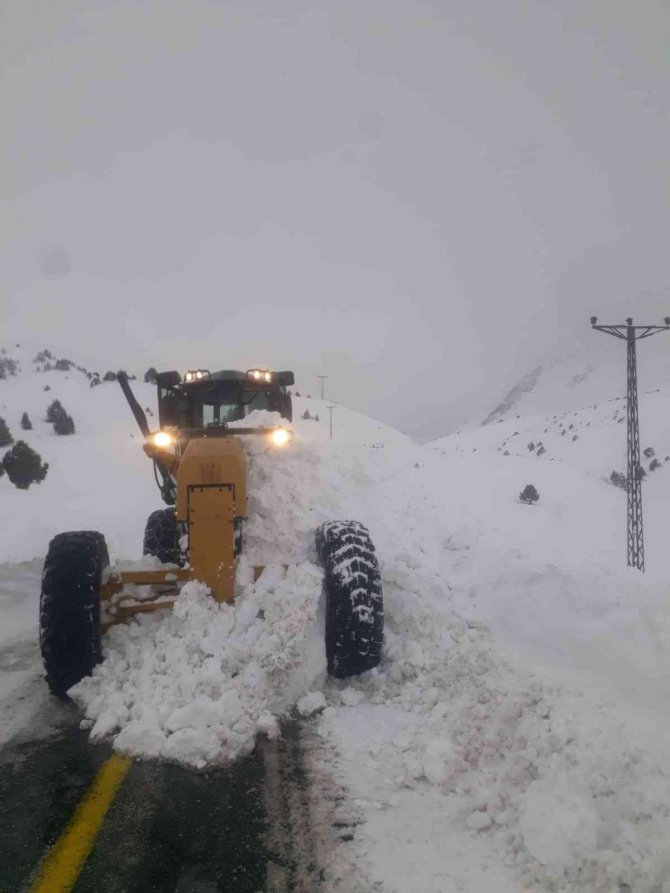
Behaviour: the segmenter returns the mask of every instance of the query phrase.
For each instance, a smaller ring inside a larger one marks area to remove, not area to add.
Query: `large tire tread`
[[[51,541],[43,570],[40,604],[40,645],[46,680],[52,693],[64,699],[68,689],[90,673],[102,657],[100,626],[100,594],[103,572],[110,562],[103,534],[92,531],[79,531],[59,534]]]
[[[162,563],[183,566],[184,558],[181,552],[179,542],[179,531],[174,508],[154,510],[149,516],[146,523],[143,544],[143,554],[155,556]]]
[[[325,569],[326,607],[326,650],[329,674],[343,679],[377,667],[382,657],[384,619],[382,585],[376,553],[367,528],[356,521],[336,521],[322,524],[316,531],[316,546],[319,557]]]

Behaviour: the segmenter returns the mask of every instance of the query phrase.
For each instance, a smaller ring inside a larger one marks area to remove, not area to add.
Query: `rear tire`
[[[40,606],[40,646],[46,680],[52,693],[65,700],[69,688],[91,673],[102,657],[100,626],[100,593],[103,570],[110,564],[104,536],[91,530],[59,534],[51,541],[43,570]]]
[[[161,563],[168,563],[183,566],[184,561],[179,544],[179,532],[174,507],[155,511],[150,514],[146,523],[143,544],[143,554],[149,554],[158,558]]]
[[[326,522],[318,528],[316,534],[316,549],[325,570],[326,612],[326,651],[329,674],[341,678],[357,675],[378,665],[382,655],[384,614],[381,578],[374,548],[367,529],[362,524],[352,521]]]

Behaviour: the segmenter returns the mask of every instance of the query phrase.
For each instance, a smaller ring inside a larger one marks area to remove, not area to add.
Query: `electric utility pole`
[[[330,376],[321,374],[316,376],[320,379],[321,379],[321,399],[324,400],[325,398],[325,380]]]
[[[627,341],[627,489],[628,493],[627,506],[627,563],[629,567],[635,567],[644,573],[644,551],[642,505],[638,400],[637,380],[636,341],[670,329],[670,317],[664,317],[664,326],[634,326],[632,318],[626,318],[626,325],[597,325],[597,317],[593,316],[590,320],[594,329]]]
[[[329,411],[330,415],[330,440],[334,439],[333,438],[333,410],[336,408],[336,404],[329,404],[327,407]]]

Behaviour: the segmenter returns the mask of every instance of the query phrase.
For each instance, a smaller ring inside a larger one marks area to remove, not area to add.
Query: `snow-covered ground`
[[[558,409],[489,425],[421,447],[391,429],[339,407],[334,411],[335,439],[328,440],[327,408],[317,400],[296,399],[295,441],[282,452],[252,450],[246,563],[270,565],[255,587],[242,572],[237,603],[219,608],[191,585],[172,615],[114,629],[106,638],[106,662],[76,692],[95,734],[110,734],[121,749],[200,765],[245,751],[259,732],[275,734],[275,717],[295,703],[320,742],[321,769],[343,784],[360,824],[349,846],[362,871],[384,890],[467,891],[670,891],[670,723],[665,709],[670,691],[670,616],[666,583],[670,560],[663,543],[670,482],[669,390],[641,394],[642,446],[651,446],[662,463],[644,482],[648,574],[625,569],[625,494],[606,481],[613,469],[624,470],[623,402],[593,399],[586,409]],[[137,557],[145,516],[160,503],[128,411],[116,384],[94,387],[53,371],[0,382],[0,411],[15,432],[22,411],[39,418],[41,401],[58,396],[79,425],[76,436],[60,439],[36,424],[33,442],[51,465],[47,481],[24,494],[0,479],[0,498],[14,522],[0,533],[0,561],[37,560],[0,568],[4,641],[24,642],[34,633],[39,559],[50,536],[60,529],[94,527],[105,531],[117,559]],[[368,525],[379,555],[385,594],[386,652],[380,668],[356,680],[328,681],[323,667],[320,575],[315,566],[313,531],[322,520],[352,517]],[[517,498],[526,483],[536,484],[541,500],[531,507]],[[142,404],[153,405],[149,387],[139,385]],[[330,865],[329,876],[335,889],[338,865]],[[299,418],[307,407],[319,422]]]

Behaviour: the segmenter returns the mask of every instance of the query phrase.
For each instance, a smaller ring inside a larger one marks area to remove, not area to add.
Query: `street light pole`
[[[325,398],[325,380],[330,376],[322,374],[317,376],[320,380],[321,378],[321,399],[324,400]]]
[[[627,563],[629,567],[635,567],[644,573],[644,547],[642,505],[638,395],[637,383],[636,341],[670,329],[670,317],[664,318],[664,326],[634,326],[632,318],[626,318],[626,325],[597,325],[597,316],[590,319],[592,328],[627,341],[627,490],[628,494],[627,507]]]

